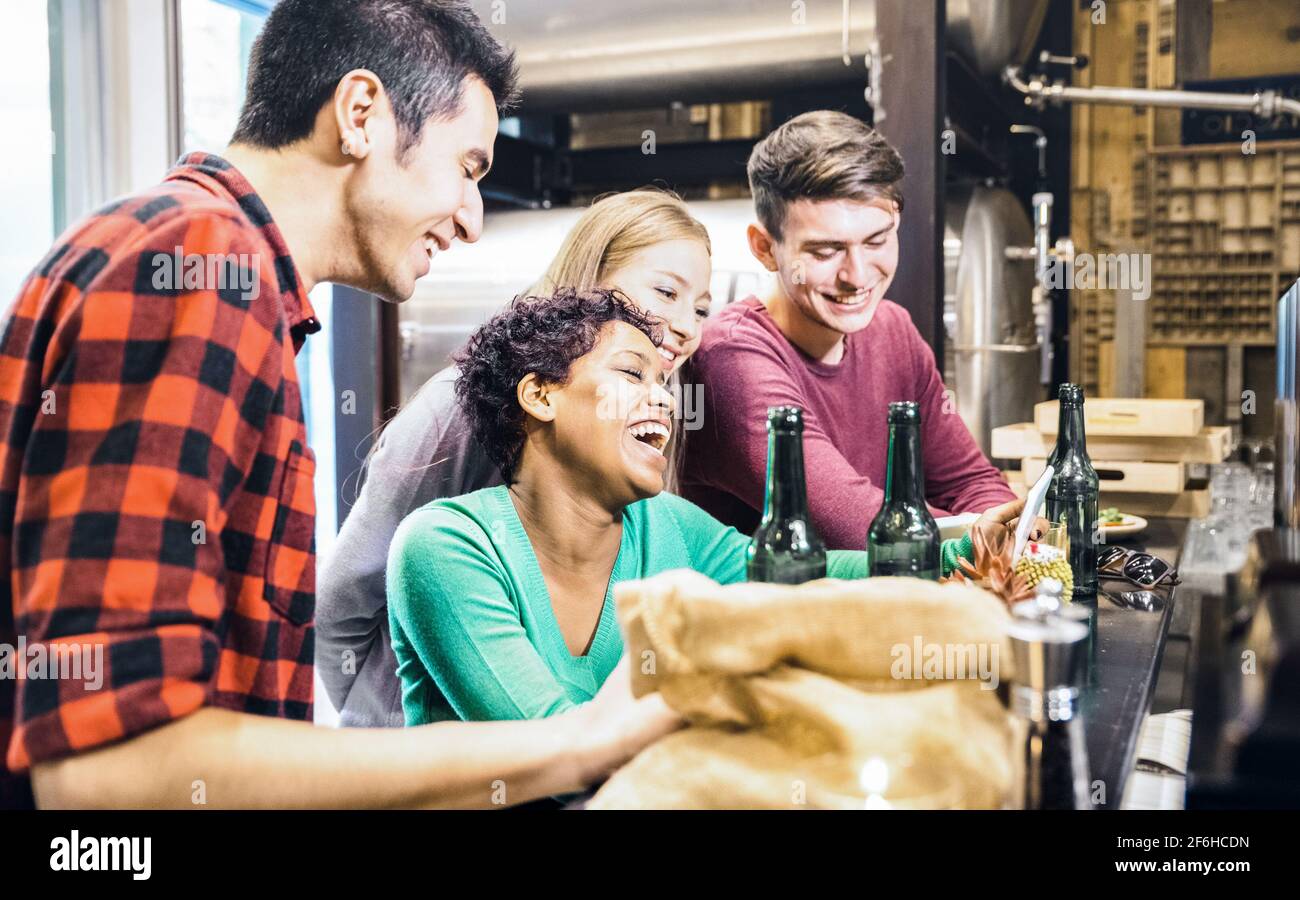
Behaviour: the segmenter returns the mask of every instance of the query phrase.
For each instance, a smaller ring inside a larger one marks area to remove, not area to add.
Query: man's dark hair
[[[646,334],[657,347],[662,340],[659,326],[618,291],[599,289],[581,291],[564,287],[549,297],[518,297],[504,310],[479,328],[455,357],[460,373],[455,385],[455,394],[477,440],[501,473],[505,483],[511,484],[525,443],[525,413],[517,399],[517,384],[531,372],[546,384],[567,384],[573,362],[592,351],[603,328],[611,322],[624,321]]]
[[[398,160],[417,143],[428,120],[453,118],[462,110],[464,79],[476,74],[491,92],[501,114],[517,101],[517,70],[513,52],[498,43],[463,0],[279,0],[252,46],[245,101],[232,141],[270,149],[286,146],[310,135],[321,107],[330,99],[343,75],[357,68],[374,72],[385,86],[399,128]]]
[[[753,148],[747,169],[758,220],[775,239],[781,239],[787,205],[799,199],[820,200],[848,199],[869,200],[882,197],[894,201],[902,209],[901,183],[904,173],[903,161],[897,152],[880,133],[853,116],[838,111],[820,110],[796,116],[775,129]]]

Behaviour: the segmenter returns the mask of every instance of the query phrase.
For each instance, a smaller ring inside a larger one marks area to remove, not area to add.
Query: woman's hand
[[[978,530],[988,547],[1000,549],[1002,541],[1013,538],[1026,501],[1019,499],[987,510],[971,525],[972,539]],[[1046,519],[1038,517],[1030,534],[1031,539],[1038,539],[1045,535],[1049,527]]]
[[[599,783],[651,743],[685,725],[681,716],[669,706],[657,692],[638,698],[633,697],[629,661],[626,652],[594,698],[575,710],[581,733],[588,742],[589,750],[584,761],[584,779],[586,783]]]

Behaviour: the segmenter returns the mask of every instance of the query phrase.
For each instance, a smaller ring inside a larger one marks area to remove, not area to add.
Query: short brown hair
[[[775,129],[755,146],[748,161],[748,177],[759,221],[774,238],[780,239],[787,205],[798,199],[824,200],[833,199],[869,200],[883,197],[895,202],[901,211],[903,203],[900,184],[904,174],[903,161],[895,149],[875,130],[857,118],[838,111],[818,110],[796,116]]]

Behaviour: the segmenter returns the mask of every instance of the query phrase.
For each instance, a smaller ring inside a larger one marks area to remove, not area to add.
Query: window
[[[21,138],[6,140],[4,163],[0,168],[0,308],[7,308],[34,265],[46,253],[53,238],[53,142],[50,83],[49,32],[46,2],[27,1],[8,6],[5,13],[6,51],[0,59],[0,81],[6,88],[0,95],[0,114],[6,122],[20,123]]]
[[[219,0],[182,0],[180,12],[183,124],[183,152],[202,150],[218,152],[227,144],[234,130],[244,98],[249,52],[271,3],[223,2]]]

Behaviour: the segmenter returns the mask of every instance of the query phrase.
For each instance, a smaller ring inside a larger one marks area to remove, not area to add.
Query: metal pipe
[[[1020,66],[1008,66],[1003,73],[1003,81],[1026,97],[1026,103],[1040,107],[1047,102],[1057,105],[1066,102],[1096,103],[1105,105],[1146,106],[1249,111],[1268,120],[1286,114],[1300,117],[1300,101],[1286,97],[1272,90],[1248,94],[1107,86],[1075,87],[1060,81],[1048,82],[1032,74],[1027,82],[1021,75]]]
[[[1030,134],[1035,136],[1035,144],[1038,160],[1038,175],[1041,180],[1045,180],[1047,175],[1046,155],[1048,144],[1048,140],[1044,131],[1037,126],[1031,125],[1013,124],[1010,128],[1010,132],[1014,134]]]
[[[1039,283],[1045,286],[1050,259],[1050,233],[1054,198],[1051,192],[1036,192],[1031,199],[1034,215],[1035,276]]]

